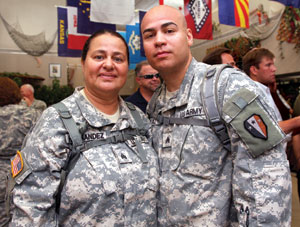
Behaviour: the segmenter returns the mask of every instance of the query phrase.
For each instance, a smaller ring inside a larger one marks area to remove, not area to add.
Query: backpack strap
[[[225,63],[221,65],[213,65],[209,67],[201,85],[201,91],[200,93],[203,105],[204,105],[204,110],[209,121],[209,125],[213,130],[222,143],[224,148],[228,151],[232,150],[231,149],[231,145],[226,126],[220,115],[220,111],[217,104],[218,96],[217,98],[218,91],[217,87],[220,75],[223,69],[228,68],[233,68]]]
[[[139,152],[139,156],[143,163],[147,163],[146,152],[141,144],[141,141],[134,136],[139,135],[146,136],[147,133],[144,121],[142,119],[139,113],[136,109],[134,105],[130,103],[126,103],[130,111],[138,126],[138,129],[126,129],[117,132],[113,135],[106,138],[107,139],[85,142],[83,142],[81,133],[72,116],[66,106],[61,102],[60,102],[52,105],[57,111],[64,125],[67,130],[72,141],[71,151],[70,152],[61,172],[61,180],[57,191],[54,196],[56,200],[56,213],[59,214],[60,205],[61,199],[61,193],[65,183],[67,177],[69,173],[74,167],[80,156],[81,152],[90,149],[90,148],[106,144],[124,142],[128,140],[134,139]]]
[[[137,111],[135,106],[131,103],[127,102],[125,102],[130,111],[132,115],[132,116],[137,124],[138,128],[138,134],[146,136],[147,134],[146,128],[145,121],[143,121],[141,116],[139,112]],[[140,139],[137,137],[134,138],[136,144],[139,155],[140,158],[143,163],[147,163],[146,152],[141,143]]]
[[[72,143],[71,150],[65,163],[61,171],[61,180],[57,191],[54,196],[55,196],[56,202],[56,211],[57,215],[59,213],[61,197],[61,193],[65,183],[67,177],[69,173],[73,168],[78,160],[80,156],[81,150],[82,150],[84,146],[81,135],[77,126],[72,116],[66,106],[61,102],[54,104],[53,106],[57,111],[64,125],[67,130],[72,141]]]

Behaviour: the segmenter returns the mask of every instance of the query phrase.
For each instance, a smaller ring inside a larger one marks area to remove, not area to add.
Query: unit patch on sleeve
[[[244,126],[249,133],[253,136],[261,139],[266,140],[268,139],[268,135],[267,126],[264,122],[260,115],[254,114],[244,121]]]
[[[12,176],[15,177],[22,171],[23,167],[23,159],[20,151],[17,151],[17,154],[12,158],[11,163]]]

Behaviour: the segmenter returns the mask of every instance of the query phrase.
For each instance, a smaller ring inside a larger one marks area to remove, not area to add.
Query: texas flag
[[[90,21],[90,13],[91,1],[89,0],[67,0],[67,6],[70,6],[77,7],[78,18],[77,23],[77,32],[80,33],[88,34],[92,34],[100,29],[107,29],[116,31],[116,25],[112,24],[98,23]]]
[[[68,12],[67,11],[68,19],[68,47],[69,49],[73,49],[82,50],[84,45],[86,41],[89,37],[90,35],[85,34],[77,33],[77,24],[78,26],[77,8],[75,7],[66,7]]]

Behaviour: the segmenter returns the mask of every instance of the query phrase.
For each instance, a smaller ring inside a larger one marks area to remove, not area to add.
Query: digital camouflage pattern
[[[166,88],[164,83],[156,92],[150,102],[147,110],[152,124],[153,145],[158,154],[161,173],[160,184],[158,221],[160,226],[229,226],[233,225],[242,226],[289,226],[291,219],[291,183],[289,166],[283,146],[284,135],[274,120],[274,113],[252,80],[240,71],[229,68],[222,71],[218,84],[218,102],[223,118],[226,122],[231,142],[231,152],[226,151],[211,128],[202,126],[180,125],[160,125],[155,118],[159,113],[165,116],[201,119],[206,119],[200,95],[200,86],[208,65],[196,62],[193,58],[179,90],[169,101],[165,100]],[[257,100],[255,101],[270,120],[270,127],[281,135],[279,144],[271,144],[273,148],[254,158],[250,154],[249,149],[235,129],[230,124],[234,119],[222,112],[223,105],[242,88],[246,88],[257,95]],[[234,207],[230,204],[234,200]]]
[[[62,191],[59,216],[55,215],[55,201],[54,196],[60,181],[60,172],[70,150],[66,141],[67,132],[55,108],[51,107],[44,111],[42,116],[28,139],[25,147],[21,152],[32,170],[31,174],[22,182],[13,189],[13,202],[15,206],[12,221],[12,226],[149,226],[157,226],[156,197],[158,186],[158,166],[156,153],[150,146],[147,138],[139,136],[146,153],[147,163],[142,163],[134,141],[127,141],[123,143],[107,144],[89,149],[83,152],[74,168],[70,171]],[[73,94],[63,101],[70,111],[75,121],[80,125],[87,120],[88,126],[83,136],[83,140],[94,140],[104,138],[108,135],[125,128],[137,128],[137,125],[124,101],[120,97],[120,116],[116,124],[111,123],[110,120],[104,118],[80,93],[78,87]],[[150,122],[140,110],[139,111],[143,120],[150,126]]]
[[[33,126],[40,114],[40,113],[30,108],[19,105],[7,105],[0,108],[0,226],[2,226],[9,220],[5,212],[5,207],[4,202],[6,187],[6,180],[8,172],[11,170],[10,165],[10,159],[15,155],[17,150],[21,150],[22,143],[26,135],[32,126]]]
[[[44,101],[35,99],[34,100],[31,105],[30,108],[32,108],[42,111],[46,109],[47,108],[47,104]],[[21,102],[21,104],[27,106],[27,105],[25,101],[25,100],[22,99]]]

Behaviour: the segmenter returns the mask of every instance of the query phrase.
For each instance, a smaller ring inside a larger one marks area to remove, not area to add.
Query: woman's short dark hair
[[[124,44],[126,48],[126,51],[128,62],[129,65],[129,49],[127,44],[126,41],[121,34],[115,31],[107,29],[101,29],[97,31],[90,36],[85,43],[84,47],[83,47],[81,59],[84,62],[86,59],[87,54],[90,47],[90,44],[93,39],[104,34],[109,34],[116,37],[121,39]]]
[[[20,90],[16,82],[11,79],[7,77],[0,77],[0,106],[4,106],[10,104],[17,104],[21,101],[21,97]]]

